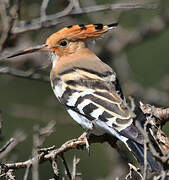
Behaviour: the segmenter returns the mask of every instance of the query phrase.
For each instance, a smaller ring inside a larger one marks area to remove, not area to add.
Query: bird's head
[[[41,51],[46,51],[51,52],[55,55],[61,57],[61,56],[73,53],[77,51],[81,48],[85,47],[86,41],[86,40],[90,39],[94,39],[100,36],[110,30],[114,28],[119,24],[117,23],[112,23],[114,24],[106,25],[98,24],[82,25],[84,24],[79,25],[75,25],[66,27],[53,34],[47,39],[45,44],[36,46],[34,47],[28,48],[24,50],[19,51],[7,57],[8,58],[30,53]]]

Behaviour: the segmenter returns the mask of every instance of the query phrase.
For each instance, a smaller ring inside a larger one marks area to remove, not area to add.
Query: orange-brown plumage
[[[51,50],[51,51],[55,52],[58,56],[62,56],[70,54],[80,50],[80,49],[85,47],[85,41],[89,39],[93,39],[103,34],[116,25],[116,23],[115,22],[114,26],[105,25],[99,24],[82,25],[77,25],[71,26],[64,28],[57,32],[53,34],[47,39],[46,43]],[[64,48],[58,48],[60,47],[60,43],[65,40],[65,41],[70,44],[66,49]]]
[[[58,44],[59,41],[65,39],[73,41],[81,40],[92,39],[97,37],[101,35],[106,32],[109,28],[110,27],[106,25],[102,26],[103,27],[99,29],[95,28],[98,26],[96,25],[91,24],[89,25],[76,25],[64,28],[57,32],[53,34],[47,39],[46,44],[47,44],[51,47],[53,47]]]
[[[58,61],[54,66],[51,72],[51,74],[55,76],[59,76],[59,72],[60,73],[69,69],[74,66],[81,68],[92,69],[96,69],[101,73],[105,72],[105,68],[107,71],[111,71],[112,70],[108,65],[104,63],[91,51],[87,48],[86,49],[85,47],[80,49],[76,52],[72,53],[62,56],[58,59]],[[58,52],[56,51],[55,51],[56,53]],[[97,62],[96,60],[97,58]]]

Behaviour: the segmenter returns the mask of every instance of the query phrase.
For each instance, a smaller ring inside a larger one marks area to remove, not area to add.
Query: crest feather
[[[100,36],[110,30],[116,27],[117,27],[118,23],[114,23],[109,25],[97,24],[92,24],[86,25],[82,24],[78,25],[72,25],[64,28],[57,32],[53,34],[47,39],[46,44],[53,46],[55,46],[59,41],[64,39],[73,41],[80,40],[94,39]]]

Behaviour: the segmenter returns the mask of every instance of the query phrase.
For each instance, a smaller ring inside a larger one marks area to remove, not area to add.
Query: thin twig
[[[0,109],[0,134],[1,136],[2,127],[3,123],[2,112]],[[1,151],[0,150],[0,152],[1,152]]]
[[[130,170],[129,168],[129,172],[126,176],[125,179],[127,180],[128,179],[132,179],[132,174],[133,170],[139,175],[142,180],[143,178],[143,177],[141,173],[140,174],[140,169],[135,167],[133,164],[129,163],[128,163]]]
[[[16,180],[14,175],[13,174],[13,170],[11,169],[10,168],[6,174],[6,176],[7,180]]]
[[[26,139],[26,135],[21,131],[17,131],[16,133],[15,131],[13,138],[11,138],[8,142],[1,150],[2,150],[0,154],[0,159],[1,159],[7,156],[7,154],[13,150],[18,144],[22,142]]]
[[[43,21],[46,19],[46,10],[48,6],[48,4],[50,0],[43,0],[41,6],[40,11],[40,15]]]
[[[39,143],[40,139],[40,130],[38,126],[35,126],[34,128],[33,143],[33,147],[32,154],[34,158],[35,156],[34,160],[32,164],[32,179],[35,180],[39,180],[39,166],[38,153],[38,149],[40,142]]]
[[[50,136],[54,131],[54,130],[56,123],[55,121],[50,121],[46,126],[46,127],[40,129],[39,132],[39,138],[38,147],[41,147],[49,135]]]
[[[147,159],[147,144],[149,141],[148,136],[144,136],[144,169],[143,176],[143,180],[146,180],[147,174],[147,164],[148,166]],[[146,134],[146,132],[148,121],[146,121],[144,125],[144,134]]]
[[[57,164],[56,159],[53,158],[52,161],[52,167],[54,174],[54,178],[55,180],[59,180],[59,170]]]
[[[77,171],[77,164],[79,163],[80,159],[78,158],[75,157],[77,156],[74,156],[73,161],[73,165],[72,176],[72,180],[75,180],[76,179]]]
[[[147,170],[147,143],[151,143],[150,142],[147,132],[146,134],[146,130],[148,122],[145,122],[144,126],[144,130],[141,126],[140,123],[136,121],[136,125],[139,130],[143,136],[144,138],[144,169],[143,176],[143,180],[146,180]]]
[[[60,153],[60,156],[62,160],[63,164],[65,168],[66,174],[69,178],[71,180],[72,180],[72,176],[69,169],[66,161],[64,157],[63,153]]]
[[[28,164],[25,172],[23,180],[27,180],[28,178],[30,167],[31,167],[30,164]]]
[[[9,1],[2,0],[1,2],[0,0],[0,12],[2,23],[2,33],[0,39],[0,53],[1,51],[2,50],[4,45],[10,37],[11,35],[11,31],[13,26],[16,19],[18,19],[19,11],[20,6],[18,0],[17,0],[16,5],[15,3],[11,9],[8,7],[10,6]]]
[[[1,153],[7,149],[9,145],[10,146],[14,141],[14,138],[10,138],[10,140],[0,149],[0,153]]]
[[[162,126],[166,124],[165,123],[169,121],[169,108],[160,108],[153,106],[152,106],[148,104],[146,104],[140,103],[140,107],[144,113],[144,114],[148,114],[154,116],[160,120],[160,123],[158,123]]]
[[[39,82],[39,80],[43,82],[47,82],[51,81],[49,80],[49,76],[38,74],[40,73],[35,73],[37,72],[33,70],[25,71],[27,72],[20,70],[16,69],[7,67],[0,67],[0,74],[6,74],[18,77],[20,77],[33,80],[38,80]]]

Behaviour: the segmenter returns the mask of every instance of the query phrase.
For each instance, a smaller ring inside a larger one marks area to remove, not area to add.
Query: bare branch
[[[82,149],[86,147],[86,141],[83,139],[81,139],[77,138],[79,139],[73,139],[66,142],[59,148],[54,150],[48,151],[48,148],[46,148],[46,153],[44,148],[43,147],[42,151],[39,151],[40,153],[36,158],[38,158],[39,163],[41,163],[47,160],[49,160],[55,158],[62,153],[63,153],[72,149]],[[32,164],[35,160],[35,157],[33,157],[33,158],[23,162],[11,163],[4,164],[10,169],[15,169],[22,168],[26,168],[28,164],[32,165]],[[100,136],[90,136],[89,140],[89,143],[98,143],[109,142],[110,140],[108,139],[111,137],[105,134],[106,135]],[[113,143],[113,140],[112,141]],[[53,146],[52,147],[53,149]]]
[[[145,3],[145,1],[140,2],[136,3],[137,2],[131,3],[115,3],[111,4],[97,5],[90,7],[86,7],[80,8],[78,4],[71,0],[66,8],[62,11],[51,15],[45,16],[45,20],[42,18],[33,19],[28,25],[26,21],[23,26],[23,22],[17,26],[12,28],[12,29],[11,33],[14,34],[22,33],[27,31],[36,30],[37,30],[43,27],[47,27],[55,25],[59,23],[59,19],[69,15],[76,15],[92,13],[102,11],[108,10],[112,11],[119,10],[125,10],[142,8],[147,9],[151,9],[156,7],[158,5],[155,3]],[[43,12],[42,14],[44,15],[44,7],[46,7],[47,2],[43,2],[43,9],[41,5],[41,12]]]
[[[41,18],[34,19],[30,22],[29,23],[25,22],[23,26],[23,23],[15,27],[13,27],[11,32],[12,34],[16,34],[25,32],[35,30],[37,30],[43,27],[43,28],[53,26],[60,23],[58,20],[60,19],[58,18],[64,17],[71,14],[70,12],[71,12],[73,8],[73,4],[71,3],[69,3],[67,7],[62,11],[55,14],[46,16],[45,19],[40,17]]]
[[[39,129],[38,136],[39,134],[38,147],[37,145],[38,148],[41,147],[49,135],[50,136],[54,131],[54,130],[56,123],[55,121],[50,121],[45,128],[43,128]],[[49,149],[48,150],[49,152]]]
[[[23,180],[27,180],[28,178],[29,171],[31,166],[29,165],[31,164],[28,164],[25,172]]]
[[[43,0],[41,5],[40,14],[41,17],[43,21],[46,19],[46,11],[48,4],[50,0]]]
[[[22,131],[17,131],[14,135],[14,137],[10,139],[6,145],[2,148],[1,149],[0,155],[0,159],[5,158],[3,157],[7,156],[7,154],[13,150],[19,143],[25,140],[26,136]]]
[[[38,180],[39,178],[39,166],[38,149],[41,145],[42,147],[42,145],[46,139],[53,131],[55,126],[55,122],[54,121],[50,121],[52,122],[49,122],[45,128],[38,129],[40,128],[38,127],[34,127],[33,145],[33,151],[32,153],[34,158],[32,171],[33,176],[33,180]],[[53,164],[51,165],[53,166],[57,164],[53,161],[53,160],[52,158],[52,163],[55,163]],[[55,168],[57,167],[56,165]],[[30,164],[29,165],[30,167]]]
[[[2,21],[2,33],[0,39],[0,52],[2,51],[3,47],[3,46],[9,37],[10,32],[14,22],[14,17],[11,17],[9,14],[8,10],[7,10],[9,6],[9,2],[7,1],[2,0],[0,3],[0,13]]]
[[[33,141],[33,145],[32,156],[34,157],[34,161],[32,163],[32,179],[35,180],[39,180],[39,173],[38,169],[39,169],[38,152],[38,148],[40,144],[40,130],[38,126],[35,126],[34,129]]]
[[[73,165],[72,176],[72,180],[75,180],[76,178],[77,172],[76,167],[77,169],[77,165],[80,161],[80,159],[78,158],[75,157],[77,156],[74,156],[73,161]]]
[[[54,172],[55,177],[53,179],[57,180],[58,178],[59,180],[59,171],[56,160],[54,159],[52,159],[52,168]]]
[[[14,142],[14,138],[12,138],[0,149],[0,153],[1,153],[7,149],[9,145],[12,145],[10,144]]]
[[[158,123],[162,126],[166,124],[165,123],[169,121],[169,108],[158,108],[154,106],[152,106],[148,104],[143,104],[141,103],[140,107],[144,113],[144,114],[148,114],[154,116],[158,119],[159,119],[160,123]]]
[[[129,163],[128,163],[130,170],[129,168],[129,172],[126,176],[125,179],[127,180],[128,179],[132,179],[132,174],[134,170],[138,175],[139,175],[142,180],[143,178],[143,177],[141,173],[140,174],[140,169],[135,167],[133,164]]]
[[[3,121],[2,115],[2,111],[0,109],[0,133],[1,135]]]
[[[6,179],[9,180],[15,180],[15,176],[13,174],[13,170],[11,169],[10,168],[6,174]]]
[[[71,180],[72,180],[72,176],[69,169],[66,161],[64,157],[63,153],[60,153],[60,156],[62,160],[63,164],[65,168],[66,174],[69,178]]]
[[[19,77],[25,78],[33,80],[37,80],[40,81],[38,80],[45,82],[49,82],[50,80],[49,81],[49,76],[38,74],[40,73],[36,73],[37,70],[30,70],[25,72],[25,71],[20,70],[8,67],[0,67],[0,74],[6,74],[14,76]]]
[[[20,18],[20,1],[18,0],[16,0],[15,5],[14,3],[13,7],[9,8],[10,6],[10,1],[3,0],[1,1],[0,2],[0,14],[2,22],[2,30],[0,40],[0,52],[1,52],[5,44],[9,39],[11,37],[11,33],[12,27],[13,27],[15,22]]]

